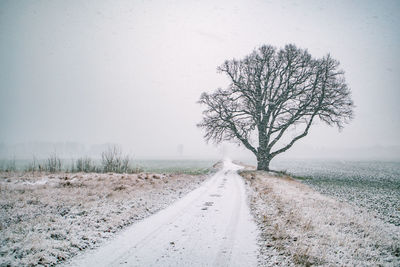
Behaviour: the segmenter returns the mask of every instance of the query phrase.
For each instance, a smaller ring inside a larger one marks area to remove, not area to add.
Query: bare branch
[[[292,43],[279,50],[271,46],[263,46],[255,50],[243,59],[226,61],[217,70],[227,75],[231,82],[225,90],[219,89],[210,94],[203,93],[199,102],[205,106],[203,121],[197,125],[205,130],[205,139],[217,143],[224,141],[235,141],[242,144],[256,155],[260,165],[260,161],[265,161],[262,165],[264,169],[268,169],[269,161],[277,155],[284,152],[294,145],[296,141],[306,136],[315,118],[329,125],[335,125],[340,129],[352,119],[354,106],[349,89],[344,78],[344,72],[339,69],[339,62],[328,55],[320,59],[314,59],[306,50],[298,48]],[[305,124],[306,126],[303,132],[293,138],[287,145],[272,152],[272,150],[283,136],[294,126],[299,124]],[[256,132],[259,138],[252,144],[251,136]]]

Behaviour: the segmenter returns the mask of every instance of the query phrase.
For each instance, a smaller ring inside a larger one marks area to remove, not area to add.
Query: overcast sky
[[[203,91],[210,91],[228,85],[228,80],[215,70],[226,59],[241,58],[263,43],[281,47],[290,42],[307,49],[313,56],[320,57],[328,53],[341,62],[356,105],[355,118],[342,132],[324,125],[315,125],[307,137],[298,144],[298,148],[308,146],[334,148],[400,145],[400,52],[400,1],[258,1],[254,0],[232,1],[8,1],[0,0],[0,143],[11,144],[36,141],[63,142],[67,141],[87,144],[118,143],[128,147],[138,157],[164,157],[176,155],[178,145],[183,144],[184,154],[201,157],[217,154],[217,149],[203,141],[203,132],[195,126],[200,121],[202,107],[195,103]]]

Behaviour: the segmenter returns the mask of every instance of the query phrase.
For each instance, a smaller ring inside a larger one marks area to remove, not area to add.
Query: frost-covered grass
[[[95,246],[121,229],[167,206],[174,201],[199,185],[207,177],[203,175],[164,174],[144,173],[135,174],[61,173],[54,174],[38,173],[0,173],[0,266],[16,266],[55,265],[75,255],[81,251]]]
[[[244,171],[242,175],[248,185],[251,209],[261,231],[259,239],[260,251],[260,266],[270,266],[274,265],[287,266],[300,265],[304,266],[315,265],[338,266],[400,266],[400,227],[382,220],[364,208],[353,205],[319,193],[308,186],[286,176],[279,177],[270,175],[264,172]]]
[[[204,160],[136,160],[135,164],[145,171],[151,172],[162,173],[187,174],[195,175],[208,173],[213,170],[210,166],[211,166],[216,162]]]
[[[378,217],[387,222],[400,226],[400,162],[358,161],[299,161],[276,161],[272,167],[273,169],[285,170],[294,177],[299,179],[321,193],[333,196],[337,199],[347,201],[360,207],[366,208],[370,211],[375,213]]]

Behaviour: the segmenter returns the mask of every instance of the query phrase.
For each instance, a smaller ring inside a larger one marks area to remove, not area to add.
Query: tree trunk
[[[257,150],[257,170],[260,170],[269,171],[269,164],[271,159],[270,155],[270,151],[268,148],[268,141],[266,135],[266,130],[265,125],[266,124],[262,123],[258,125],[258,130],[259,146]]]
[[[264,153],[261,151],[260,150],[257,156],[257,170],[259,170],[270,171],[269,166],[271,159],[268,153]]]

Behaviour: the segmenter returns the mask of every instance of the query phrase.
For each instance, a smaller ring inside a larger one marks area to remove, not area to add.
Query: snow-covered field
[[[64,262],[86,249],[96,247],[127,226],[139,221],[164,208],[199,186],[208,177],[204,175],[172,174],[130,174],[66,173],[52,174],[38,173],[34,174],[0,173],[0,266],[18,266],[53,265]],[[371,178],[364,187],[368,190],[370,184],[376,196],[369,194],[360,201],[354,198],[363,192],[358,190],[364,180],[357,181],[355,176],[340,184],[330,177],[317,184],[317,178],[300,181],[287,177],[272,176],[264,172],[244,171],[242,175],[246,181],[251,209],[261,233],[258,240],[259,248],[259,265],[264,266],[278,265],[283,266],[316,264],[332,266],[342,265],[347,266],[400,266],[400,230],[397,213],[398,190],[395,177],[389,180],[386,175],[375,183]],[[383,207],[383,197],[387,198],[390,203]],[[389,190],[390,194],[383,194],[378,188]],[[221,194],[209,194],[213,198]],[[373,204],[364,201],[368,197]],[[383,186],[385,181],[390,181],[387,186]],[[174,241],[174,248],[179,244]],[[380,206],[384,208],[375,211]]]
[[[0,219],[0,266],[21,266],[52,265],[62,262],[75,255],[82,250],[94,247],[121,229],[162,209],[195,188],[206,179],[207,175],[163,174],[114,174],[82,173],[70,174],[66,173],[54,174],[14,174],[1,173],[0,178],[0,204],[1,208]]]
[[[241,173],[247,182],[252,212],[262,233],[259,238],[260,254],[259,262],[261,266],[271,266],[277,264],[281,266],[302,265],[306,266],[312,264],[334,266],[400,266],[400,227],[379,218],[378,214],[367,209],[319,193],[308,186],[291,178],[272,176],[264,172],[245,171]]]
[[[329,195],[339,200],[344,200],[362,208],[365,208],[374,213],[381,219],[389,223],[400,226],[400,162],[380,161],[350,161],[328,160],[278,160],[273,162],[272,168],[278,170],[286,170],[293,177],[299,177],[301,181],[324,195]]]

